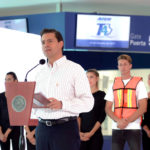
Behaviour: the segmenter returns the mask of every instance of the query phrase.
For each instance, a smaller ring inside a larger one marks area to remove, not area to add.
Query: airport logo
[[[109,36],[112,32],[111,24],[107,22],[109,21],[111,21],[107,19],[109,18],[105,18],[108,20],[104,20],[102,22],[102,18],[98,18],[97,20],[97,24],[99,27],[98,28],[97,35],[100,36]]]

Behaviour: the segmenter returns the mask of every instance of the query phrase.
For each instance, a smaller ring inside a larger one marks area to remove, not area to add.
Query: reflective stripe
[[[122,100],[122,96],[123,97],[121,88],[120,90],[117,90],[117,94],[119,103],[118,106],[121,107],[122,103],[121,104]]]
[[[130,109],[132,106],[132,90],[130,89],[126,90],[128,91],[127,94],[127,103],[128,101],[127,105]]]

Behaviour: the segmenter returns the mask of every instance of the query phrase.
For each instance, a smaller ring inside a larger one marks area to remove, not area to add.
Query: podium
[[[9,115],[10,125],[15,126],[21,126],[28,125],[28,124],[30,117],[33,101],[34,92],[35,86],[35,82],[15,82],[11,83],[5,83],[6,89],[7,104],[8,108]]]
[[[6,91],[7,104],[8,108],[9,117],[10,125],[13,126],[20,126],[20,131],[19,148],[21,150],[25,150],[24,130],[24,125],[35,125],[37,124],[37,120],[30,120],[31,111],[33,103],[33,99],[35,87],[35,82],[13,82],[9,83],[5,83]]]

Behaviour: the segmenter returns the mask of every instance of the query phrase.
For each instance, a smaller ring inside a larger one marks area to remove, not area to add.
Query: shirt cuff
[[[62,110],[68,111],[69,109],[70,111],[70,107],[71,107],[69,102],[63,101],[62,102]]]

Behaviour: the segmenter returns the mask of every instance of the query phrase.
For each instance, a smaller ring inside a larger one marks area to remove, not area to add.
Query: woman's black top
[[[94,93],[93,92],[94,101],[94,105],[93,109],[89,112],[85,113],[81,113],[79,116],[81,119],[81,126],[80,128],[81,132],[89,132],[94,126],[97,121],[101,123],[101,125],[104,120],[106,116],[105,109],[105,105],[106,101],[104,100],[105,94],[106,93],[102,91],[98,91]],[[97,132],[101,132],[101,126],[97,131]]]
[[[150,130],[150,97],[147,102],[147,111],[144,115],[143,122],[142,121],[142,126],[147,125]]]
[[[8,110],[7,106],[7,102],[5,94],[5,92],[4,92],[0,94],[0,126],[2,127],[2,131],[3,133],[9,128],[13,129],[12,130],[11,134],[15,131],[20,132],[20,130],[19,126],[10,126],[9,119]]]

